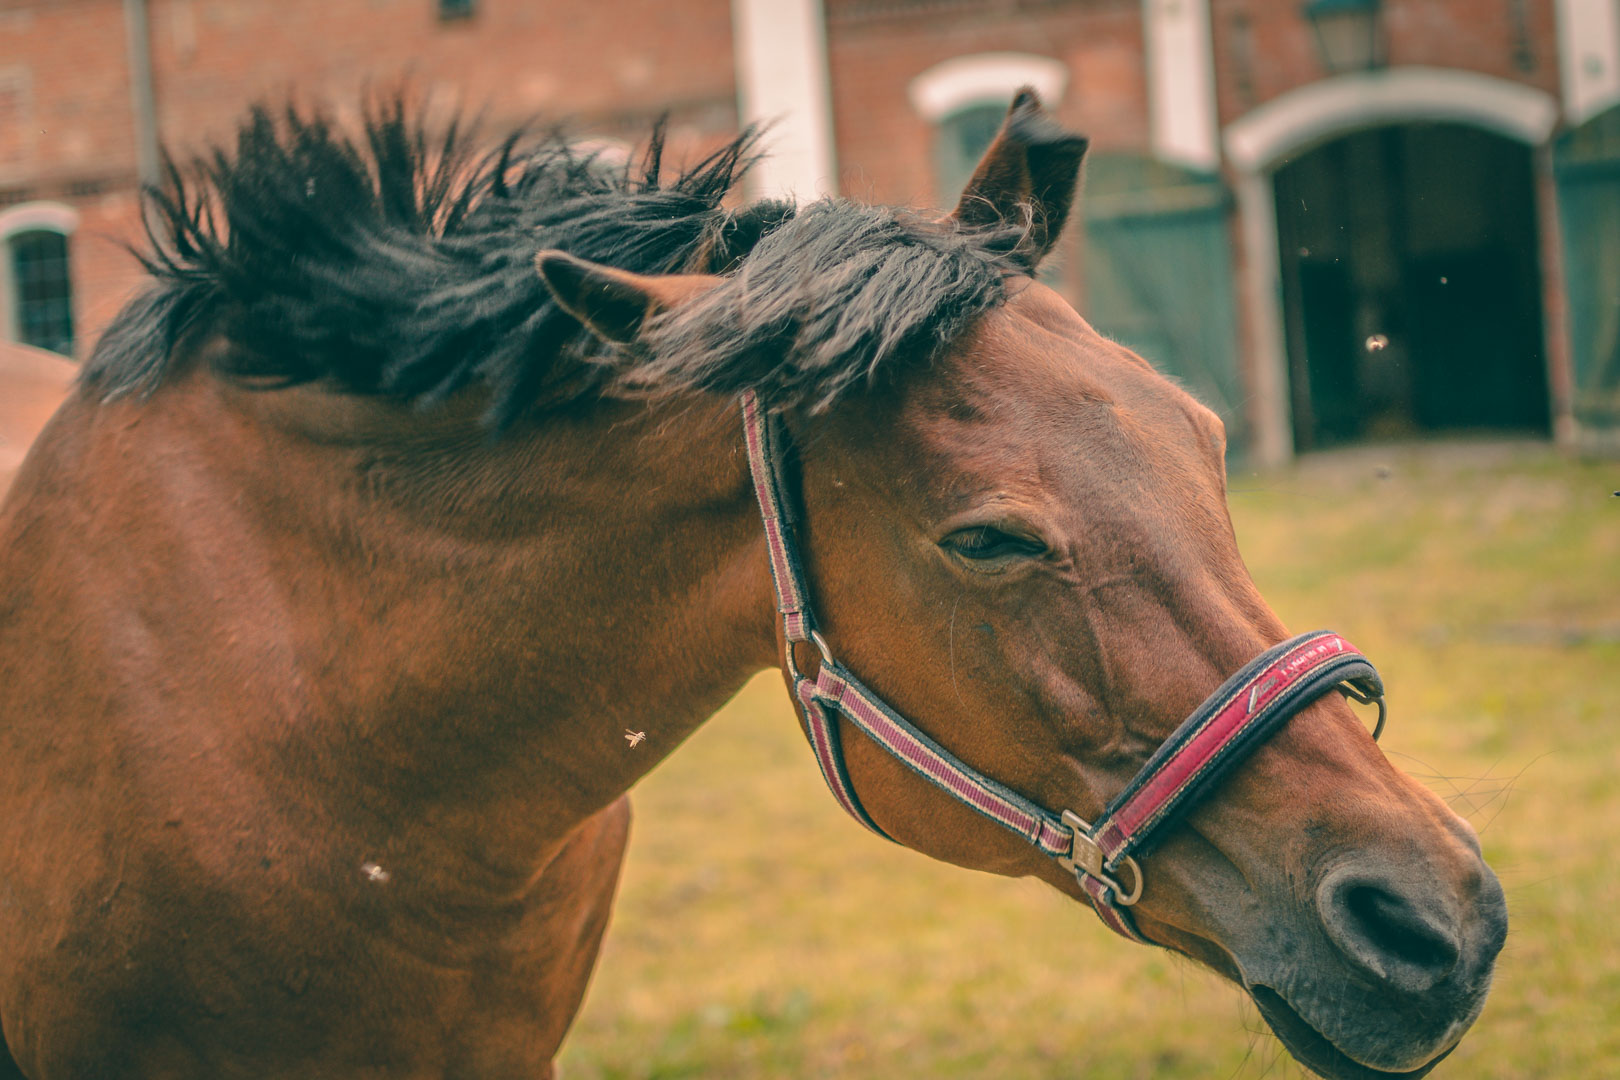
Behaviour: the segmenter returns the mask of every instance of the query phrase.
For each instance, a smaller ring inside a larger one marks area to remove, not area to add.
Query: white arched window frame
[[[932,123],[938,123],[953,114],[975,106],[999,102],[1005,109],[1016,90],[1025,85],[1033,86],[1048,108],[1055,108],[1062,98],[1069,79],[1068,67],[1059,60],[1033,54],[1009,52],[993,52],[956,57],[929,68],[911,81],[908,90],[912,105],[921,116]]]
[[[70,240],[79,226],[79,214],[70,206],[57,202],[39,201],[20,204],[0,211],[0,331],[8,342],[21,340],[17,285],[13,278],[14,270],[13,237],[39,231],[54,232]],[[68,285],[71,291],[71,272]]]
[[[1062,98],[1070,76],[1063,62],[1034,54],[995,52],[956,57],[929,68],[911,81],[907,91],[915,111],[936,128],[936,185],[941,202],[950,203],[965,182],[983,146],[954,146],[952,139],[989,143],[985,135],[993,133],[1014,94],[1024,86],[1033,86],[1045,105],[1055,108]]]

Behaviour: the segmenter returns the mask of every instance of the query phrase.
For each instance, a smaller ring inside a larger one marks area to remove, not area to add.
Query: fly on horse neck
[[[1243,989],[1299,1061],[1335,1080],[1423,1076],[1455,1046],[1481,1010],[1507,926],[1502,893],[1468,824],[1386,760],[1344,695],[1382,702],[1372,663],[1331,631],[1290,636],[1244,569],[1226,511],[1223,426],[1210,411],[1123,346],[1101,336],[1036,275],[1072,215],[1085,147],[1023,91],[953,212],[727,199],[756,150],[748,133],[683,172],[666,170],[657,135],[637,167],[612,168],[556,138],[515,135],[482,152],[464,131],[435,136],[400,102],[375,105],[359,138],[304,110],[254,111],[229,150],[176,169],[151,199],[146,285],[115,320],[20,470],[0,517],[0,1079],[548,1077],[606,932],[631,818],[628,790],[758,671],[780,668],[834,797],[871,831],[944,861],[1048,884],[1115,930],[1207,965]]]

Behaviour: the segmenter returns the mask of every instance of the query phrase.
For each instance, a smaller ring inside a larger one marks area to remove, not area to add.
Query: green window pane
[[[68,238],[54,231],[36,230],[13,235],[9,241],[11,274],[18,340],[25,344],[70,356],[73,352],[73,313]]]

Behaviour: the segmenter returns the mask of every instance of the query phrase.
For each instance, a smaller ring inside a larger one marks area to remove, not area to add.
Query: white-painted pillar
[[[1620,0],[1557,0],[1558,36],[1564,115],[1570,126],[1576,126],[1620,102]]]
[[[1214,64],[1209,0],[1141,0],[1146,54],[1151,146],[1156,158],[1206,173],[1218,170],[1220,159]]]
[[[155,185],[160,181],[161,155],[156,115],[147,0],[125,0],[124,5],[131,94],[138,180],[144,185]]]
[[[1250,418],[1254,426],[1251,445],[1254,463],[1265,468],[1287,464],[1294,452],[1291,392],[1281,295],[1281,282],[1275,192],[1271,174],[1260,169],[1237,173],[1236,192],[1243,248],[1243,296],[1249,329],[1251,391],[1257,404]]]
[[[750,174],[750,192],[760,197],[792,197],[802,201],[837,193],[837,180],[823,10],[821,0],[732,0],[733,32],[741,120],[769,123],[765,146],[769,154]]]

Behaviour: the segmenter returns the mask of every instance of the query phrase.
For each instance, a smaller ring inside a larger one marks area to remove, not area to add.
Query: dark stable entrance
[[[1464,430],[1548,433],[1549,418],[1531,149],[1485,131],[1452,124],[1413,124],[1362,131],[1338,138],[1285,163],[1275,177],[1295,444],[1299,450]]]

